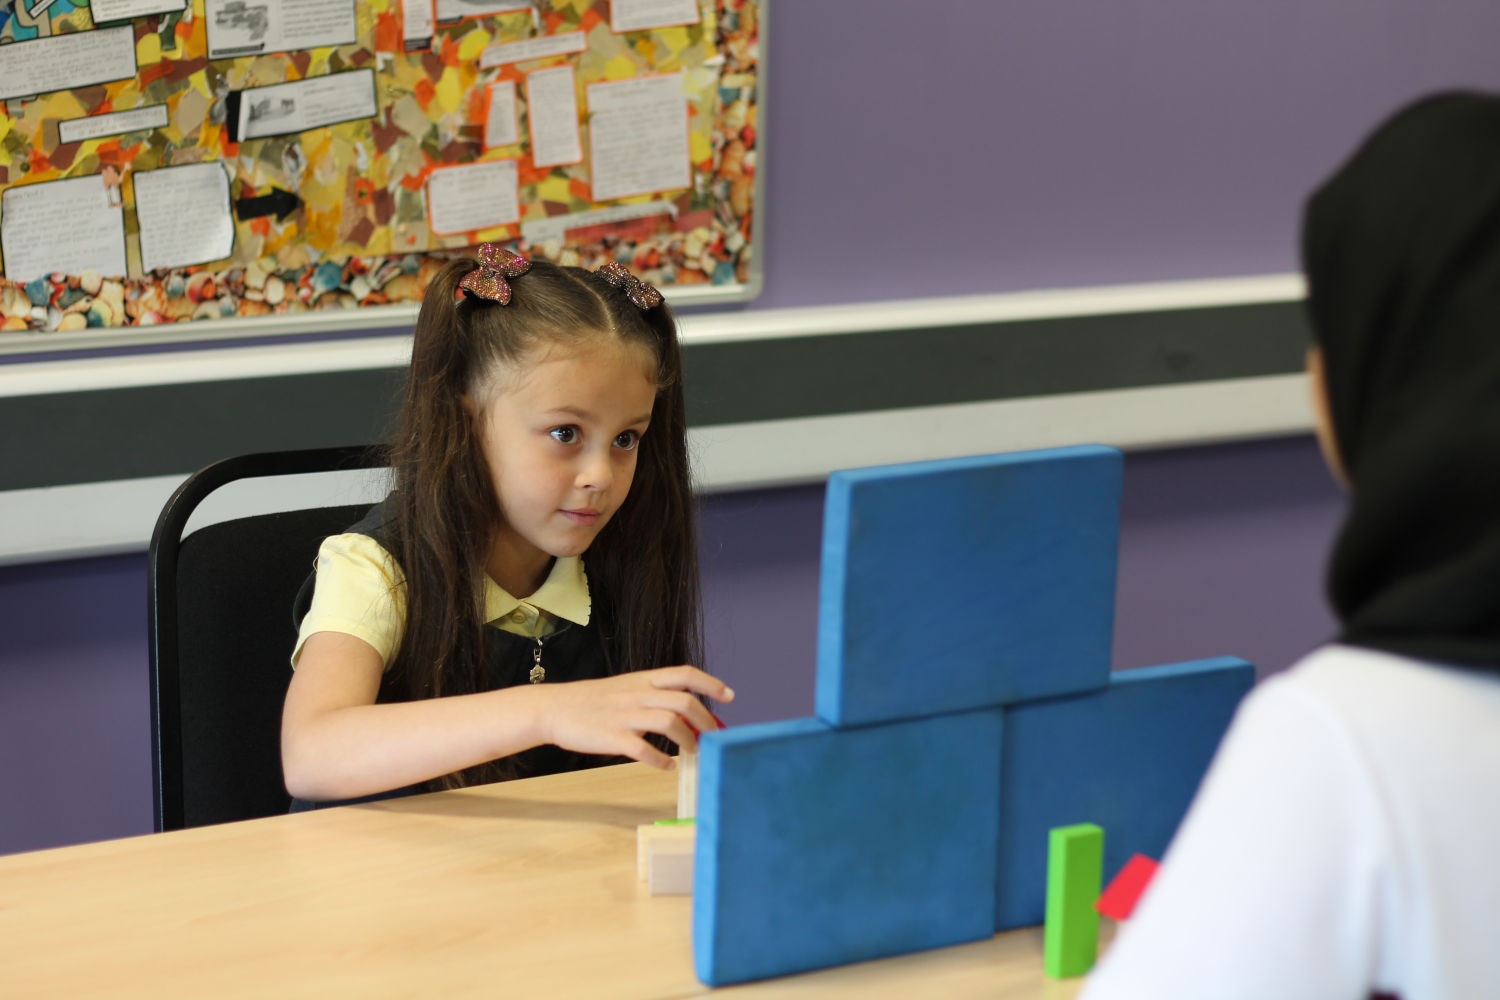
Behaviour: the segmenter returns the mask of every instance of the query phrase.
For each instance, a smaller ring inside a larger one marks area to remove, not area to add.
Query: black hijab
[[[1453,92],[1427,98],[1398,112],[1371,135],[1344,166],[1309,199],[1303,222],[1303,252],[1313,333],[1323,352],[1333,427],[1352,489],[1350,508],[1333,552],[1328,579],[1329,597],[1343,625],[1340,641],[1435,661],[1500,669],[1500,96]]]

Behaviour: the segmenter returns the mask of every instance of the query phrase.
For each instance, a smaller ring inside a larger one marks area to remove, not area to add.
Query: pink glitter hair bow
[[[660,304],[663,300],[662,294],[654,287],[638,278],[628,268],[614,260],[609,260],[594,271],[610,284],[623,290],[632,303],[642,310],[648,310]]]
[[[518,276],[528,271],[532,264],[527,258],[491,243],[480,244],[477,253],[478,267],[464,276],[459,283],[459,288],[468,295],[505,305],[511,301],[512,291],[506,279]]]

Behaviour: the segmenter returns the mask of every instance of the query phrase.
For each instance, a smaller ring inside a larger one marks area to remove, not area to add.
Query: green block
[[[1049,833],[1048,868],[1044,939],[1044,971],[1051,978],[1079,977],[1091,969],[1096,959],[1099,921],[1094,905],[1102,889],[1104,841],[1104,830],[1095,824],[1085,823],[1051,829]]]
[[[688,817],[686,818],[658,819],[654,821],[654,825],[659,826],[669,826],[692,825],[696,822],[694,817]]]

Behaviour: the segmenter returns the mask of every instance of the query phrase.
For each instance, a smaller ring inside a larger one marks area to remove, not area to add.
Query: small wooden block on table
[[[638,878],[647,883],[651,895],[688,895],[692,893],[696,839],[696,825],[691,823],[668,823],[637,826],[637,864]]]

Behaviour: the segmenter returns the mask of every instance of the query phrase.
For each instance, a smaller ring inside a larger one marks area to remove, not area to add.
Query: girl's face
[[[552,557],[581,555],[626,498],[634,477],[640,440],[648,427],[657,390],[653,360],[645,348],[597,338],[576,347],[541,349],[511,370],[501,372],[478,419],[480,439],[502,517],[486,564],[492,578],[516,597],[528,596],[544,581]]]

